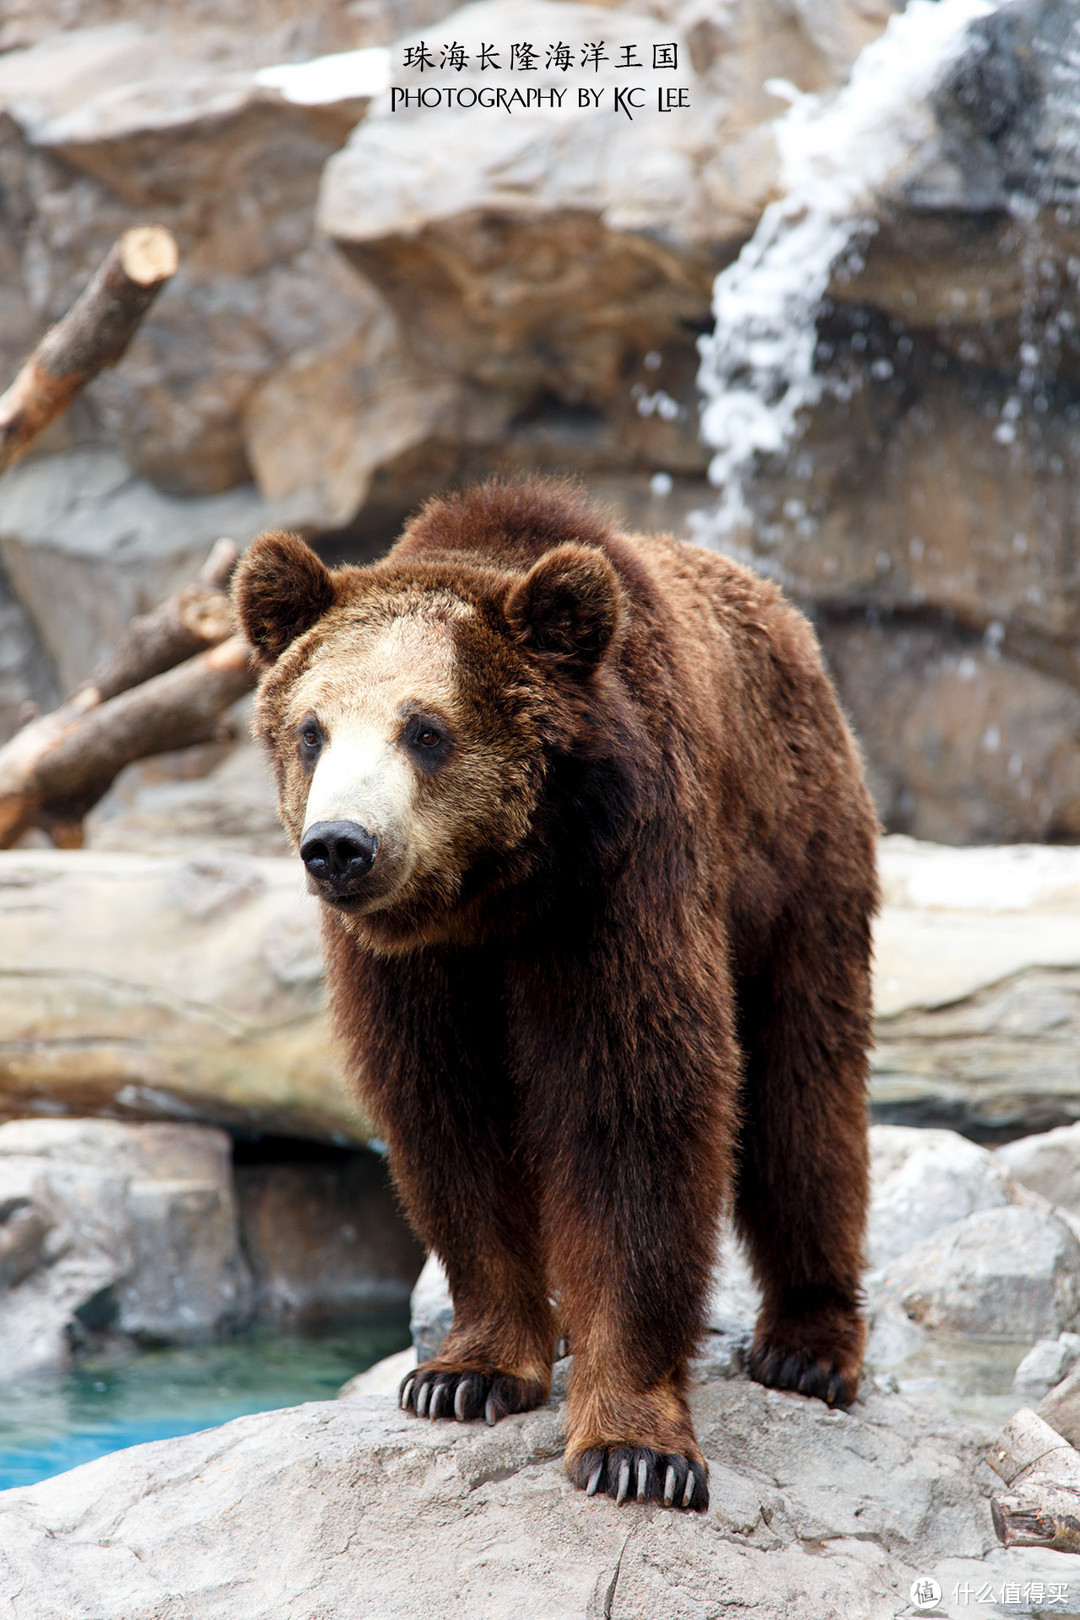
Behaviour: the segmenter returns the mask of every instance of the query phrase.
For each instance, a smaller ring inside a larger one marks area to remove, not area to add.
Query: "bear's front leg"
[[[520,1053],[533,1162],[544,1166],[542,1205],[547,1256],[574,1358],[567,1405],[566,1471],[585,1492],[704,1511],[709,1499],[706,1469],[687,1403],[688,1363],[703,1332],[718,1220],[728,1195],[739,1063],[722,983],[723,957],[718,950],[712,973],[690,976],[678,961],[665,973],[654,936],[642,942],[625,926],[610,937],[583,941],[584,962],[575,962],[570,952],[523,975],[516,992],[533,1012],[529,1043]]]
[[[416,1232],[445,1266],[455,1309],[454,1325],[437,1359],[420,1365],[402,1384],[399,1399],[402,1408],[424,1418],[496,1419],[543,1404],[550,1390],[556,1330],[539,1247],[540,1216],[517,1138],[515,1094],[506,1071],[506,1040],[499,957],[495,952],[429,949],[387,959],[361,953],[345,933],[330,926],[328,962],[334,1004],[363,1098],[389,1146],[391,1172]]]
[[[511,1257],[500,1255],[490,1233],[486,1255],[479,1266],[465,1264],[452,1239],[442,1247],[455,1305],[455,1323],[437,1358],[421,1364],[403,1380],[399,1394],[400,1407],[421,1417],[468,1420],[482,1417],[491,1425],[510,1413],[526,1411],[544,1403],[550,1391],[555,1329],[553,1312],[539,1281],[539,1263],[522,1269]]]

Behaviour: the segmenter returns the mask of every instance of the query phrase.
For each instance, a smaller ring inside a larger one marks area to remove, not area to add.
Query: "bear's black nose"
[[[374,864],[378,846],[378,837],[353,821],[316,822],[306,832],[299,852],[308,871],[315,880],[341,890],[365,876]]]

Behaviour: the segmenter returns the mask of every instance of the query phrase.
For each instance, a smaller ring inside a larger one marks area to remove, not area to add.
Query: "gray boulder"
[[[1024,1341],[1053,1336],[1073,1327],[1080,1309],[1080,1244],[1070,1227],[1047,1208],[1009,1206],[975,1213],[927,1238],[866,1281],[872,1303],[897,1308],[925,1328],[983,1338]]]
[[[1012,1389],[1029,1403],[1037,1401],[1064,1380],[1080,1357],[1080,1334],[1065,1331],[1055,1339],[1040,1339],[1021,1361],[1014,1376]]]
[[[868,1233],[868,1264],[880,1268],[942,1229],[978,1211],[1003,1207],[1011,1202],[1007,1175],[989,1152],[953,1132],[880,1125],[871,1128],[872,1197]]]
[[[426,1360],[436,1357],[453,1322],[453,1305],[445,1272],[438,1258],[433,1253],[428,1255],[411,1295],[410,1329],[418,1360]]]
[[[731,1381],[703,1385],[692,1399],[711,1473],[713,1507],[707,1519],[586,1499],[562,1475],[560,1411],[554,1406],[487,1427],[423,1422],[398,1412],[391,1396],[368,1396],[243,1418],[220,1429],[119,1453],[35,1487],[6,1493],[0,1504],[0,1599],[19,1620],[172,1620],[305,1620],[314,1615],[435,1620],[462,1615],[697,1620],[732,1605],[762,1620],[889,1620],[904,1607],[911,1580],[947,1554],[979,1559],[994,1542],[987,1503],[974,1472],[981,1447],[971,1430],[921,1414],[898,1399],[876,1395],[847,1415],[819,1403]]]
[[[0,574],[0,743],[11,736],[33,712],[53,708],[59,697],[54,670],[31,618],[12,592],[6,579]]]
[[[290,508],[263,500],[251,485],[201,499],[182,499],[165,494],[134,473],[117,451],[99,445],[76,447],[50,456],[31,459],[6,474],[0,486],[0,554],[13,588],[33,622],[65,692],[74,688],[119,640],[133,615],[145,612],[194,576],[217,537],[229,535],[243,546],[261,529],[289,524]]]
[[[995,1157],[1012,1178],[1058,1207],[1080,1214],[1080,1124],[1055,1128],[1051,1131],[1021,1138],[998,1149]]]
[[[252,1301],[251,1280],[240,1250],[228,1137],[214,1129],[166,1124],[134,1126],[99,1120],[26,1120],[0,1125],[0,1272],[6,1285],[0,1295],[0,1365],[6,1378],[68,1361],[73,1350],[116,1336],[135,1341],[181,1343],[214,1336],[248,1318]]]

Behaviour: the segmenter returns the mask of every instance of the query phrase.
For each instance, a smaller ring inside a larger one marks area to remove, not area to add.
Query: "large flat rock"
[[[879,1117],[903,1123],[946,1125],[992,1139],[1042,1131],[1080,1118],[1080,850],[1068,847],[1018,846],[952,849],[895,836],[882,841],[881,862],[885,905],[875,927],[876,1048],[872,1063],[871,1099]]]
[[[554,1406],[496,1426],[432,1424],[403,1415],[385,1395],[322,1403],[240,1419],[217,1430],[120,1453],[0,1499],[0,1603],[13,1620],[286,1620],[326,1615],[431,1620],[461,1616],[689,1620],[737,1609],[763,1620],[889,1620],[903,1609],[911,1579],[947,1555],[979,1560],[994,1541],[984,1483],[976,1476],[982,1446],[972,1432],[877,1393],[849,1414],[737,1380],[706,1384],[694,1396],[699,1431],[711,1466],[712,1508],[704,1518],[585,1499],[562,1474],[560,1413]]]
[[[348,1142],[367,1140],[367,1128],[347,1093],[334,1060],[324,1008],[316,902],[305,894],[300,862],[240,855],[157,858],[133,853],[25,851],[0,855],[0,1114],[67,1113],[198,1121]]]
[[[126,813],[120,803],[94,829],[109,848],[76,852],[18,851],[0,854],[0,1115],[39,1111],[187,1119],[350,1141],[368,1138],[336,1066],[324,1010],[317,904],[305,893],[299,861],[245,853],[266,843],[271,812],[261,761],[245,750],[236,781],[159,785]],[[885,905],[876,925],[876,1038],[870,1095],[878,1118],[899,1123],[947,1125],[994,1140],[1068,1124],[1080,1116],[1080,849],[1036,847],[953,850],[893,837],[881,846]],[[147,845],[162,854],[128,853]]]

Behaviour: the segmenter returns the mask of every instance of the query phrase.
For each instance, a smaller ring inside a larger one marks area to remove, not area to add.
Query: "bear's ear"
[[[313,626],[335,603],[333,576],[313,550],[298,536],[277,531],[257,536],[239,563],[232,584],[232,599],[239,623],[262,663],[272,665],[295,639]]]
[[[546,553],[511,591],[505,610],[511,632],[520,643],[575,673],[586,674],[602,661],[619,627],[622,610],[622,592],[615,570],[600,549],[565,543]]]

